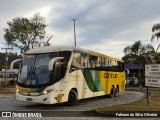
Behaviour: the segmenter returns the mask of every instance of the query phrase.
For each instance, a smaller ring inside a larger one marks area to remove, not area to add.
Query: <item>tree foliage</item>
[[[153,52],[153,53],[155,52],[153,46],[149,44],[147,45],[142,45],[141,41],[136,41],[134,44],[130,45],[129,45],[126,47],[124,49],[125,56],[122,59],[126,62],[124,63],[128,63],[132,62],[138,64],[140,67],[142,64],[143,68],[142,66],[143,69],[141,70],[144,71],[144,66],[148,61],[148,54],[149,52]],[[143,82],[142,78],[144,78],[141,76],[144,76],[144,72],[141,72],[140,68],[139,70],[138,68],[138,76],[140,85],[142,85],[142,80]]]
[[[22,58],[22,56],[17,54],[17,53],[8,52],[7,57],[8,55],[8,66],[7,66],[9,70],[10,64],[11,62],[16,59]],[[1,53],[0,51],[0,72],[3,67],[4,70],[5,66],[5,61],[6,53]],[[18,69],[19,65],[16,65],[16,69]]]
[[[21,17],[17,17],[11,20],[13,21],[7,21],[8,28],[4,28],[4,33],[5,31],[4,37],[6,41],[9,45],[12,45],[21,49],[21,53],[23,53],[27,51],[28,50],[40,45],[40,40],[44,39],[44,38],[46,34],[45,28],[46,28],[45,20],[46,19],[41,16],[40,17],[40,13],[35,13],[30,19]]]
[[[152,28],[152,34],[153,32],[151,39],[152,42],[156,37],[158,41],[159,37],[160,39],[160,23],[156,23],[158,24],[154,24]],[[159,44],[156,50],[156,55],[158,52],[158,50],[160,46],[160,44]]]
[[[136,41],[134,44],[130,45],[129,45],[126,47],[125,47],[123,51],[124,51],[125,55],[122,59],[127,62],[129,62],[134,61],[134,62],[143,64],[143,63],[147,62],[147,54],[150,52],[154,53],[155,51],[152,45],[148,44],[149,45],[142,45],[141,41]]]
[[[153,46],[149,44],[147,45],[142,45],[141,41],[137,41],[132,45],[128,45],[128,46],[123,49],[125,50],[123,50],[126,55],[131,54],[138,56],[144,54],[149,51],[154,51],[154,50]]]

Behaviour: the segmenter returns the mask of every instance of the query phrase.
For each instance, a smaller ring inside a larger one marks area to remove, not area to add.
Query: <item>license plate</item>
[[[27,101],[33,101],[33,99],[31,98],[26,98]]]

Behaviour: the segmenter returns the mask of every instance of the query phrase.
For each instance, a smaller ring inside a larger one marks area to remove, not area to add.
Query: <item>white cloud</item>
[[[103,53],[103,54],[111,56],[117,58],[122,59],[120,58],[124,55],[123,52],[124,47],[126,47],[126,45],[130,43],[130,42],[126,40],[122,40],[114,39],[116,40],[112,39],[107,39],[103,40],[99,41],[100,42],[94,45],[84,45],[79,47],[81,47],[86,49],[86,48],[90,50],[97,51],[95,52]]]
[[[154,0],[154,2],[150,0],[113,0],[79,0],[68,0],[70,1],[62,0],[58,0],[60,1],[55,0],[49,1],[51,0],[32,0],[24,1],[16,0],[12,1],[8,0],[2,0],[2,4],[0,4],[1,23],[0,24],[0,45],[2,46],[4,45],[3,34],[3,28],[6,27],[6,23],[16,17],[32,17],[35,12],[40,12],[42,16],[46,17],[46,23],[49,27],[46,29],[48,38],[53,35],[52,41],[50,41],[52,45],[74,45],[73,27],[73,23],[70,19],[77,18],[76,25],[77,45],[81,47],[89,49],[120,58],[123,56],[123,48],[134,43],[135,41],[140,40],[145,44],[152,43],[156,47],[160,42],[160,41],[156,41],[152,42],[150,40],[152,33],[151,28],[154,23],[160,22],[159,12],[160,8],[159,6],[160,2],[159,0]]]

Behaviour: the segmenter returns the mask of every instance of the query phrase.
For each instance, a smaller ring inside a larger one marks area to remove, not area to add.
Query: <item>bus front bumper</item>
[[[57,98],[58,95],[53,95],[52,92],[47,94],[33,96],[29,95],[31,96],[27,95],[25,95],[21,93],[17,92],[16,93],[16,99],[19,101],[31,102],[35,103],[48,104],[53,104],[62,102],[62,99],[63,95],[61,98]]]

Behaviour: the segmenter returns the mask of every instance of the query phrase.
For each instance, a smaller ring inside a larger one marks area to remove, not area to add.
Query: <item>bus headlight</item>
[[[53,89],[48,89],[50,90],[45,90],[40,93],[42,94],[47,94],[53,91]]]

